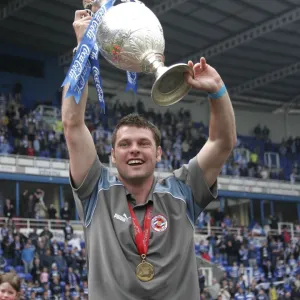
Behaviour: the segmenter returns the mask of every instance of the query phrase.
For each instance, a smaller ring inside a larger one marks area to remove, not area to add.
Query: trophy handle
[[[184,75],[186,73],[193,73],[192,69],[186,64],[181,63],[166,67],[162,66],[157,69],[156,74],[156,79],[153,85],[151,93],[152,100],[158,105],[163,106],[168,106],[176,103],[182,99],[189,91],[191,88],[191,86],[185,82]]]

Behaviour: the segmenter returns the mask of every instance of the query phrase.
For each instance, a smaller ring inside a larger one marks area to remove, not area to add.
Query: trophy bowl
[[[133,72],[141,72],[155,75],[155,81],[152,88],[151,96],[156,105],[165,106],[171,105],[179,101],[187,94],[191,87],[184,81],[184,73],[189,72],[192,74],[192,69],[186,64],[181,63],[173,65],[169,67],[164,66],[164,57],[165,43],[162,26],[154,13],[142,3],[139,0],[134,2],[124,2],[110,8],[105,14],[97,32],[97,42],[101,55],[110,63],[116,67],[123,70]],[[101,1],[102,3],[107,1]]]

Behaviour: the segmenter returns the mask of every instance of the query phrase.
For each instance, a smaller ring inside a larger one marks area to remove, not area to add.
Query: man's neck
[[[126,189],[132,196],[135,200],[138,205],[144,204],[147,200],[147,198],[152,187],[154,180],[154,176],[152,176],[143,181],[136,183],[127,182],[121,178],[119,176],[119,180],[122,182]]]

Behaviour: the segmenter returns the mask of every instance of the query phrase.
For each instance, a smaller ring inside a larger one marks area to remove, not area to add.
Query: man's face
[[[116,165],[120,178],[128,182],[138,183],[154,175],[155,164],[161,160],[161,147],[156,147],[156,146],[152,131],[150,129],[133,127],[131,126],[122,126],[117,133],[114,149],[112,149],[112,162]]]

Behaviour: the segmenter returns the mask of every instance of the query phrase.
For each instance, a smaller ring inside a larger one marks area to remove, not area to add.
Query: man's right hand
[[[92,18],[88,13],[87,11],[83,10],[77,10],[75,13],[75,17],[74,19],[73,26],[76,36],[77,41],[77,45],[79,45]]]

